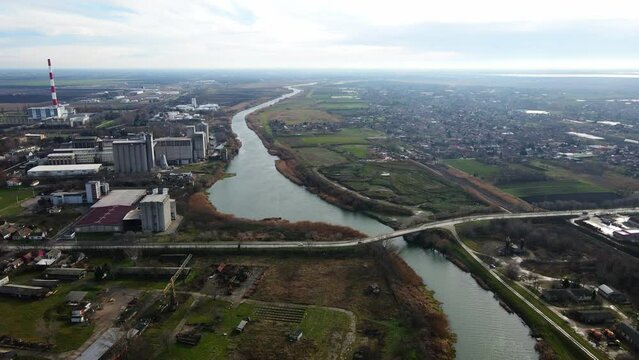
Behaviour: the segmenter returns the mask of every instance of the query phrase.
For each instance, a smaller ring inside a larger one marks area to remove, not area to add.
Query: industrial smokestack
[[[50,88],[52,100],[52,105],[54,106],[58,106],[59,104],[57,97],[54,80],[54,75],[53,75],[51,59],[48,59],[49,74],[50,80]]]

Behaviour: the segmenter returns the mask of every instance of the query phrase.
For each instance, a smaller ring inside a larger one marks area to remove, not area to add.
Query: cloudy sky
[[[58,68],[328,68],[469,69],[639,69],[639,1],[635,0],[436,0],[408,1],[340,0],[137,0],[0,0],[0,68],[40,68],[50,56]]]

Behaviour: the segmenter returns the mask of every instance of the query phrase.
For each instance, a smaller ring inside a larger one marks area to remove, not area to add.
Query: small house
[[[27,227],[23,227],[17,231],[12,235],[12,239],[15,240],[23,240],[28,239],[31,234],[32,230],[31,229]]]
[[[28,235],[29,240],[45,240],[47,235],[47,232],[44,230],[40,229],[36,229],[31,232],[29,236]]]
[[[584,310],[582,311],[577,311],[575,314],[575,318],[579,321],[585,324],[594,325],[599,324],[610,323],[615,321],[615,317],[610,311],[602,310]]]
[[[541,296],[542,299],[550,303],[561,303],[566,302],[571,300],[571,296],[570,292],[566,289],[546,289],[542,291]]]
[[[568,289],[569,294],[572,301],[578,303],[586,303],[592,301],[594,296],[593,291],[585,288],[570,288],[572,289]]]
[[[58,249],[52,249],[43,256],[36,264],[36,265],[41,266],[49,266],[53,264],[58,261],[62,254],[60,250]]]
[[[603,284],[598,287],[597,292],[605,299],[610,301],[614,303],[623,304],[627,303],[628,301],[627,297],[622,293],[607,285]]]
[[[2,239],[7,240],[11,239],[13,234],[19,229],[13,225],[9,224],[4,226],[0,227],[0,235]]]

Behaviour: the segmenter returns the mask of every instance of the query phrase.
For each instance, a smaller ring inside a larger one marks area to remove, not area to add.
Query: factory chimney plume
[[[50,88],[52,100],[52,105],[54,106],[58,106],[59,104],[57,97],[54,80],[54,77],[52,69],[51,59],[48,59],[49,74],[50,80]]]

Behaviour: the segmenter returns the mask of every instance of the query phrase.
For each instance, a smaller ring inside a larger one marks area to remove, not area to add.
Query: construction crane
[[[177,297],[175,288],[175,284],[192,258],[192,254],[188,254],[188,255],[175,273],[170,279],[163,291],[163,294],[166,306],[164,309],[168,309],[171,311],[176,311],[178,304]]]

